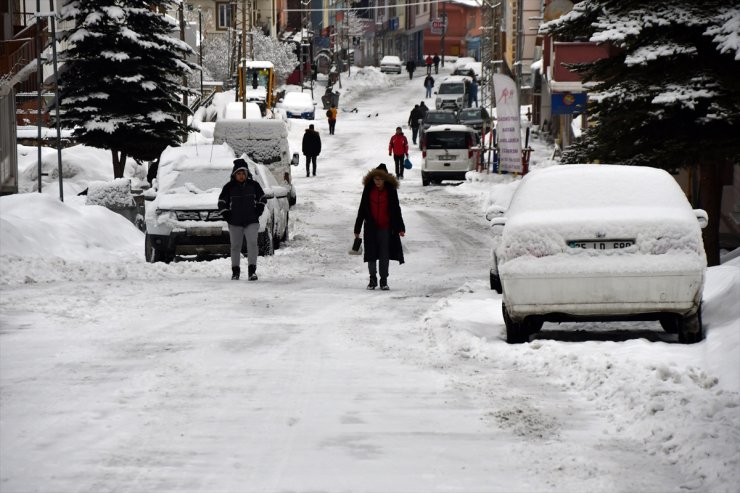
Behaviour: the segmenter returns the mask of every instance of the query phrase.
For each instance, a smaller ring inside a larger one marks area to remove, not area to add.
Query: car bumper
[[[150,235],[153,246],[172,252],[177,255],[220,254],[228,254],[230,251],[230,239],[228,231],[221,230],[217,234],[215,230],[207,232],[203,229],[196,231],[196,228],[189,228],[185,231],[179,231],[173,232],[169,235]]]
[[[503,289],[503,298],[512,319],[520,320],[527,316],[536,315],[542,316],[553,315],[552,319],[576,319],[580,318],[607,319],[653,313],[673,313],[684,315],[693,313],[698,309],[704,282],[704,272],[688,271],[652,272],[622,272],[608,274],[580,275],[546,274],[512,275],[500,266],[500,276]]]
[[[292,118],[298,118],[302,119],[313,120],[315,116],[315,112],[296,112],[286,111],[286,113],[287,117]]]

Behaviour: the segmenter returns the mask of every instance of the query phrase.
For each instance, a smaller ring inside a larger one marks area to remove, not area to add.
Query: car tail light
[[[468,149],[468,159],[472,158],[473,156],[473,152],[472,147],[473,143],[472,138],[470,135],[466,135],[466,145]]]
[[[681,251],[702,252],[702,246],[696,237],[692,235],[680,236],[682,235],[676,235],[674,236],[663,236],[649,240],[643,239],[641,243],[645,243],[649,244],[650,253],[654,255],[660,255],[668,253],[670,251]]]

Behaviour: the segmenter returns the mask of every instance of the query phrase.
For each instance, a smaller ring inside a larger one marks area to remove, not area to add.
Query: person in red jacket
[[[404,167],[404,162],[405,158],[408,158],[408,141],[406,137],[403,133],[401,127],[396,127],[396,133],[391,138],[389,144],[389,156],[393,156],[395,167],[395,174],[399,179],[403,179]]]
[[[369,171],[363,179],[363,191],[354,227],[355,238],[360,238],[360,233],[364,230],[364,260],[368,263],[369,279],[368,290],[374,290],[378,285],[378,272],[380,276],[380,290],[389,290],[387,279],[389,275],[389,266],[390,260],[396,260],[400,264],[404,264],[404,256],[400,237],[405,237],[405,226],[402,215],[397,191],[399,184],[395,177],[387,172],[386,164],[381,163],[378,167]]]
[[[425,63],[427,71],[427,75],[431,75],[431,68],[433,64],[433,58],[429,55],[428,54],[425,60]]]

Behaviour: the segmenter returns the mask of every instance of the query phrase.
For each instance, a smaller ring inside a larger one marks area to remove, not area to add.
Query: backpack
[[[333,116],[332,115],[332,114],[331,110],[327,110],[326,112],[326,116],[329,117]]]

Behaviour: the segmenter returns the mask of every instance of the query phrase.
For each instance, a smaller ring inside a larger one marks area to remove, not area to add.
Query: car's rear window
[[[455,115],[452,113],[438,113],[428,112],[424,120],[428,123],[456,123]]]
[[[467,149],[472,140],[472,138],[468,132],[444,131],[446,132],[431,132],[426,134],[426,146],[427,150],[432,149]]]

